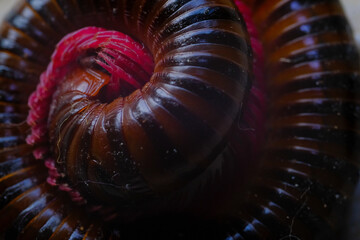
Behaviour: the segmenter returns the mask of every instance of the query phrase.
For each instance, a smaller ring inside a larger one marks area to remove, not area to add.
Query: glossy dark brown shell
[[[248,38],[243,21],[231,1],[215,1],[153,2],[139,1],[132,7],[130,1],[124,1],[123,8],[117,15],[126,17],[117,20],[117,25],[136,38],[146,45],[154,57],[154,72],[149,81],[144,86],[125,97],[120,97],[109,103],[102,103],[93,99],[98,94],[92,94],[64,81],[54,95],[50,120],[50,138],[55,147],[57,167],[60,173],[65,173],[69,186],[75,186],[84,195],[91,195],[102,203],[128,201],[134,201],[135,197],[143,199],[149,194],[162,194],[184,187],[216,160],[225,147],[228,135],[240,114],[243,99],[250,83],[249,79],[251,62]],[[89,26],[97,22],[87,22]]]
[[[1,203],[0,218],[0,236],[6,239],[35,239],[37,235],[41,239],[76,239],[117,238],[132,239],[140,238],[199,239],[341,239],[343,227],[346,223],[346,212],[359,176],[358,166],[359,132],[359,57],[352,38],[352,34],[338,1],[332,0],[268,0],[246,1],[252,7],[254,20],[260,33],[260,38],[264,45],[266,66],[265,73],[268,82],[269,106],[268,137],[262,160],[262,166],[245,197],[233,209],[232,214],[211,220],[191,219],[181,216],[162,216],[128,225],[105,225],[95,220],[83,209],[76,207],[60,192],[46,184],[47,171],[41,162],[34,160],[31,147],[25,144],[24,139],[29,130],[25,124],[20,124],[27,116],[27,97],[35,88],[39,75],[45,68],[54,45],[66,33],[91,23],[116,29],[117,25],[105,26],[109,19],[114,23],[123,20],[124,12],[134,12],[131,17],[139,16],[142,20],[144,10],[152,2],[157,6],[188,1],[128,1],[124,5],[117,1],[112,1],[30,0],[9,16],[2,29],[0,47],[1,113],[0,117],[2,137],[0,172]]]

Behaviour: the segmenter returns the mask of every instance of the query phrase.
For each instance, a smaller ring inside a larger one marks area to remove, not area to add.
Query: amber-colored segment
[[[269,102],[268,140],[265,147],[261,172],[244,174],[247,162],[238,156],[239,148],[249,145],[236,143],[236,134],[229,136],[237,120],[252,72],[248,38],[241,18],[233,8],[233,1],[127,0],[120,1],[50,0],[28,0],[10,14],[1,30],[0,53],[0,133],[5,134],[0,137],[0,238],[81,239],[151,238],[220,239],[231,237],[238,239],[341,239],[341,229],[346,223],[345,212],[359,178],[358,163],[359,135],[359,59],[349,28],[338,0],[244,0],[250,6],[265,49],[265,74],[268,82]],[[145,86],[126,97],[117,99],[104,97],[103,90],[110,80],[107,72],[100,68],[72,69],[54,97],[50,125],[53,151],[57,153],[57,168],[63,174],[62,183],[77,188],[92,205],[85,211],[83,206],[76,206],[61,192],[46,183],[47,170],[29,154],[33,149],[23,142],[30,129],[17,124],[25,121],[27,110],[27,99],[45,68],[56,43],[67,33],[89,25],[123,31],[145,43],[156,60],[155,73]],[[162,221],[155,218],[132,225],[100,224],[92,218],[95,210],[108,220],[122,214],[130,220],[142,214],[152,214],[175,206],[175,211],[183,211],[184,205],[190,206],[191,218],[161,216]],[[232,210],[212,224],[202,218],[199,222],[194,216],[200,207],[224,213],[223,209]],[[234,184],[229,173],[246,176],[254,175],[256,179],[246,194],[241,190],[243,182]],[[108,205],[123,206],[115,210]],[[228,200],[220,199],[223,192]]]
[[[359,121],[358,112],[360,95],[356,86],[359,80],[359,56],[341,8],[337,1],[310,1],[282,0],[276,1],[266,0],[264,1],[252,1],[254,8],[253,18],[260,30],[261,39],[265,48],[265,64],[269,93],[269,110],[270,118],[268,123],[269,133],[263,163],[262,171],[239,216],[240,222],[247,226],[238,232],[246,239],[255,236],[260,239],[266,234],[266,239],[298,238],[303,239],[341,239],[347,208],[359,177],[358,171]],[[254,216],[262,224],[254,224]]]
[[[235,9],[232,0],[216,1],[176,1],[164,3],[137,1],[135,5],[130,0],[112,11],[119,24],[116,29],[126,28],[125,32],[142,41],[154,57],[154,74],[150,77],[146,58],[140,63],[137,56],[149,56],[141,49],[127,49],[126,44],[133,45],[130,39],[124,43],[107,40],[97,48],[86,51],[70,61],[68,66],[54,58],[67,59],[67,48],[71,51],[72,41],[80,41],[79,47],[90,46],[112,33],[98,33],[88,40],[83,40],[94,28],[85,28],[66,38],[58,44],[51,63],[43,76],[43,89],[39,87],[34,99],[42,99],[41,92],[47,90],[45,82],[59,82],[56,91],[52,98],[48,123],[53,156],[58,173],[58,185],[78,191],[82,198],[91,203],[127,209],[118,211],[119,215],[135,207],[134,217],[140,208],[144,213],[155,211],[149,208],[157,201],[164,202],[164,206],[156,204],[154,209],[172,209],[175,201],[189,190],[194,191],[204,179],[210,179],[216,169],[221,167],[232,128],[237,124],[244,98],[250,86],[252,60],[250,56],[249,41],[243,20]],[[83,4],[65,1],[62,6],[85,15],[97,11],[93,3]],[[36,101],[31,101],[31,124],[35,133],[37,114]],[[114,54],[111,47],[118,49],[123,45],[125,50],[135,53],[130,55]],[[118,82],[114,82],[112,71],[117,67],[122,69]],[[55,76],[57,72],[68,71],[64,78],[54,80],[47,76]],[[239,167],[245,166],[237,174],[244,175],[248,160],[240,160]],[[191,204],[191,198],[186,198],[180,207],[175,207],[176,211]],[[125,94],[116,94],[116,88],[127,88],[132,90]],[[57,67],[58,61],[62,64],[58,71],[52,69]],[[124,11],[124,15],[119,17],[117,11]],[[102,11],[108,9],[109,5],[103,5]],[[229,165],[236,161],[232,155]],[[84,38],[78,36],[83,30]],[[107,96],[112,89],[112,97]],[[106,22],[106,27],[112,26]],[[217,188],[222,188],[222,182]]]

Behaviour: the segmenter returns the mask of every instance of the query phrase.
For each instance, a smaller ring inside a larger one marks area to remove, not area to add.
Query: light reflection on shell
[[[131,239],[151,236],[159,238],[182,239],[198,238],[221,239],[228,237],[235,239],[339,239],[345,224],[344,217],[359,176],[358,167],[359,113],[359,57],[348,25],[338,1],[312,0],[269,0],[245,1],[252,8],[254,20],[265,50],[265,74],[269,99],[267,128],[268,136],[261,169],[242,201],[237,203],[230,215],[207,219],[190,219],[186,216],[155,216],[150,219],[140,220],[135,224],[116,226],[110,223],[104,224],[92,219],[85,209],[77,207],[62,192],[46,184],[47,171],[42,162],[36,161],[32,155],[32,148],[23,142],[30,129],[24,124],[20,124],[27,116],[27,98],[37,84],[39,75],[45,68],[53,48],[46,47],[55,45],[64,34],[86,25],[90,22],[113,29],[114,25],[107,26],[108,18],[122,18],[122,1],[105,1],[29,0],[9,16],[2,29],[0,47],[1,113],[0,117],[2,137],[1,145],[0,186],[0,228],[1,236],[8,239],[40,237],[58,239],[126,238]],[[150,2],[144,0],[130,1],[127,6]],[[156,1],[157,3],[185,1]]]

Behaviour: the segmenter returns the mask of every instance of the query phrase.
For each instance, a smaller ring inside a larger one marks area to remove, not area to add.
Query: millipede
[[[359,178],[360,60],[350,27],[338,0],[23,0],[7,15],[0,32],[0,239],[222,239],[227,240],[278,239],[282,240],[313,239],[352,239],[348,234],[349,210]]]

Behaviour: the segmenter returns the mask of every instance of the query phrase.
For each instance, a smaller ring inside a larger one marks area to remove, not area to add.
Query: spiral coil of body
[[[309,1],[305,0],[259,0],[245,2],[252,8],[252,17],[259,33],[259,38],[264,47],[265,65],[264,70],[269,98],[268,111],[269,118],[267,122],[268,134],[259,174],[255,178],[245,197],[234,208],[232,214],[211,222],[205,221],[194,229],[184,231],[188,238],[202,236],[218,239],[229,237],[235,239],[339,239],[344,221],[337,215],[344,216],[359,176],[358,167],[358,154],[359,106],[358,102],[359,58],[349,27],[338,1],[328,0]],[[120,227],[107,227],[94,220],[87,219],[85,210],[72,211],[73,205],[64,194],[46,184],[47,169],[32,156],[32,148],[25,143],[25,139],[30,130],[25,124],[13,126],[26,119],[28,110],[26,106],[28,97],[35,88],[40,74],[44,71],[55,45],[65,34],[86,26],[90,22],[99,27],[121,30],[138,37],[147,45],[160,50],[156,53],[152,52],[157,62],[170,49],[187,48],[181,44],[191,44],[194,35],[181,39],[181,18],[176,18],[176,14],[187,16],[202,16],[193,5],[209,6],[209,14],[221,18],[238,16],[231,1],[86,1],[55,0],[33,1],[29,0],[8,17],[1,30],[0,54],[2,113],[0,117],[2,124],[1,175],[0,184],[1,190],[0,231],[4,238],[23,238],[28,236],[57,239],[72,238],[116,238],[121,233],[128,237],[135,236]],[[170,57],[154,67],[155,71],[181,64],[190,58],[174,59]],[[230,110],[232,120],[237,116],[243,94],[241,90],[228,95],[236,95],[235,107]],[[237,27],[226,24],[221,20],[213,20],[212,25],[224,27],[229,34]],[[166,19],[173,23],[159,28],[159,19]],[[192,33],[198,37],[206,33],[194,26]],[[227,35],[222,41],[231,39],[238,44],[243,40]],[[157,236],[162,236],[161,229],[146,230]],[[167,34],[179,31],[179,35],[172,38]],[[247,54],[247,39],[241,49]],[[171,227],[163,234],[168,237]],[[123,26],[114,25],[119,21],[123,22]],[[139,31],[143,27],[152,31]],[[157,16],[154,21],[145,20]],[[219,131],[225,133],[229,129]],[[172,81],[180,82],[178,78]]]

